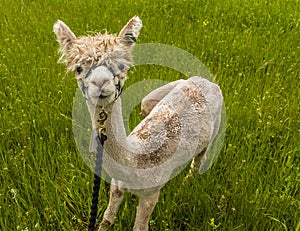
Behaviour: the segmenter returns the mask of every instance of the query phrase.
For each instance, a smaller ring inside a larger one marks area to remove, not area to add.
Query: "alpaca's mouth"
[[[108,96],[100,94],[99,97],[99,99],[104,99]]]
[[[108,96],[101,95],[100,94],[99,99],[104,99],[108,97]]]
[[[111,96],[112,94],[113,96],[113,92],[110,94],[105,94],[101,93],[98,98],[101,99],[105,99]]]

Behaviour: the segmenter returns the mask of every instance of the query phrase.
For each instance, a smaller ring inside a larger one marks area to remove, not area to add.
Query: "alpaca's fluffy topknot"
[[[109,34],[105,32],[104,34],[98,33],[93,36],[83,36],[78,38],[73,41],[71,46],[66,50],[62,50],[61,53],[63,54],[60,61],[67,63],[68,71],[74,71],[79,66],[83,64],[88,64],[92,65],[102,63],[104,62],[108,64],[112,63],[122,63],[124,66],[129,67],[131,63],[132,59],[131,54],[131,47],[123,44],[120,37]]]

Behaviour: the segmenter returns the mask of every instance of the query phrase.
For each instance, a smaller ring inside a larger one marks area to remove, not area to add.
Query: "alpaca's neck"
[[[108,115],[107,119],[105,122],[106,131],[107,135],[107,140],[105,141],[104,148],[107,154],[116,161],[125,166],[132,167],[136,167],[136,164],[134,160],[136,155],[136,145],[129,141],[127,137],[122,115],[122,109],[121,100],[122,99],[118,98],[115,103],[106,107],[105,110]],[[92,119],[93,129],[97,129],[99,126],[99,112],[103,109],[93,107],[89,105],[89,109],[91,114]]]
[[[119,160],[124,158],[124,155],[129,155],[128,151],[130,150],[130,144],[129,144],[123,120],[122,112],[121,99],[119,98],[112,106],[109,110],[108,115],[108,117],[105,123],[107,134],[108,139],[107,140],[107,144],[105,147],[109,155],[115,155],[115,159]]]

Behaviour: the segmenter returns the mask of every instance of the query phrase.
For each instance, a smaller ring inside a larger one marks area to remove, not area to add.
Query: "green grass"
[[[150,222],[150,230],[300,230],[300,119],[299,112],[300,84],[299,31],[300,5],[298,0],[283,1],[275,0],[250,0],[236,1],[232,0],[150,1],[84,1],[52,0],[22,1],[2,0],[0,8],[0,79],[1,122],[0,127],[0,230],[83,230],[87,228],[92,188],[92,173],[83,161],[76,148],[73,137],[71,119],[73,98],[76,90],[76,84],[72,74],[65,75],[65,67],[56,63],[59,57],[57,53],[58,45],[52,32],[52,26],[58,18],[64,20],[78,36],[105,28],[116,34],[132,15],[138,15],[142,18],[144,25],[138,43],[162,43],[177,46],[197,56],[213,73],[224,94],[227,117],[227,130],[224,146],[217,161],[207,173],[195,176],[182,185],[183,173],[169,182],[163,190]],[[139,80],[152,78],[170,81],[181,77],[173,71],[155,66],[139,66],[130,71],[127,86]],[[115,224],[111,230],[131,230],[134,220],[137,198],[128,195],[121,207]],[[99,207],[102,216],[108,200],[108,185],[102,184]]]

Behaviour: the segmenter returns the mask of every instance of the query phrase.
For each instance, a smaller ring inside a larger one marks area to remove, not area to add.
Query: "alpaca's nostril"
[[[90,84],[91,82],[91,84],[96,86],[100,88],[106,85],[109,81],[110,80],[91,80]]]

